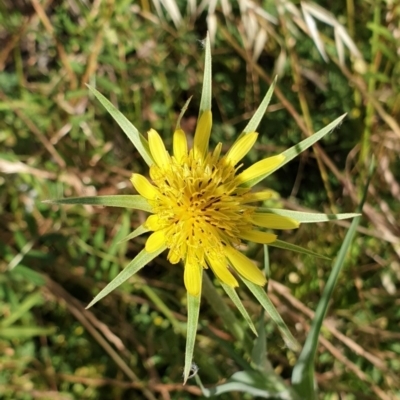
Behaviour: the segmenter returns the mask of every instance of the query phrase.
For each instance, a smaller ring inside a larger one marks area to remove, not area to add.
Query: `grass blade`
[[[13,310],[9,316],[4,317],[0,323],[0,330],[8,327],[22,317],[33,307],[40,305],[44,302],[43,296],[39,292],[35,292],[28,296]]]
[[[2,326],[0,329],[0,338],[8,340],[23,340],[31,338],[37,336],[44,336],[53,335],[57,332],[57,327],[45,328],[33,326],[12,326],[4,328]]]
[[[295,390],[302,398],[306,398],[312,400],[318,398],[315,392],[314,373],[314,361],[318,343],[319,333],[329,305],[330,300],[338,279],[339,274],[344,264],[345,258],[354,238],[361,216],[354,217],[354,219],[346,235],[323,292],[321,299],[318,304],[313,321],[302,351],[292,373],[292,383]],[[372,176],[373,164],[372,162],[369,178],[364,191],[364,195],[359,207],[360,213],[364,204],[368,191],[369,181]]]

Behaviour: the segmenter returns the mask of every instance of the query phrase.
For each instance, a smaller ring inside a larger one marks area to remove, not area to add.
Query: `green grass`
[[[117,243],[141,224],[147,213],[123,208],[48,204],[42,200],[64,197],[135,194],[128,179],[133,171],[146,174],[146,163],[86,85],[91,84],[116,106],[145,135],[150,126],[158,130],[169,146],[180,110],[190,96],[194,96],[180,125],[188,132],[193,130],[200,104],[204,54],[201,42],[206,32],[206,10],[196,17],[189,14],[184,1],[177,1],[182,19],[171,20],[171,9],[159,17],[152,2],[99,1],[96,8],[83,1],[33,2],[34,8],[7,1],[0,6],[0,80],[0,314],[0,397],[6,399],[189,399],[203,396],[194,379],[182,386],[185,344],[186,298],[181,267],[170,265],[163,254],[88,311],[83,308],[142,250],[146,238]],[[256,62],[245,29],[250,27],[235,1],[229,14],[218,5],[215,14],[217,25],[213,54],[213,120],[212,145],[222,140],[225,150],[245,127],[277,73],[279,77],[268,113],[260,122],[257,148],[244,160],[246,166],[266,155],[280,153],[347,112],[347,119],[321,142],[264,181],[282,197],[272,206],[328,213],[355,212],[362,194],[373,154],[377,164],[358,231],[337,281],[314,360],[320,399],[393,399],[400,397],[399,294],[399,213],[400,75],[396,43],[399,9],[383,2],[356,4],[350,0],[336,4],[320,2],[348,32],[363,58],[346,48],[344,64],[339,63],[340,48],[334,41],[334,28],[320,21],[316,23],[329,61],[324,62],[312,38],[298,26],[289,12],[279,15],[275,6],[265,2],[264,8],[276,18],[276,24],[259,19],[259,31],[268,31],[268,39]],[[331,271],[332,262],[271,247],[269,296],[298,342],[304,344],[315,311]],[[252,333],[247,329],[245,339],[239,340],[203,298],[194,356],[203,385],[211,387],[252,365]],[[282,234],[279,238],[331,258],[336,258],[350,224],[346,221],[301,226],[299,230]],[[298,356],[285,346],[276,326],[268,319],[258,327],[260,307],[243,284],[238,291],[254,324],[266,334],[269,365],[287,384]],[[234,314],[237,332],[245,332],[246,322],[217,283],[216,289]],[[248,254],[262,264],[262,246],[249,246]],[[240,392],[221,394],[221,399],[253,398]]]

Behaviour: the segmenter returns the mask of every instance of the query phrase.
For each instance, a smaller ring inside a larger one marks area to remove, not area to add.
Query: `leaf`
[[[19,319],[32,308],[43,303],[43,297],[39,292],[35,292],[26,297],[16,308],[12,310],[12,313],[8,316],[2,319],[0,323],[0,329],[6,328],[15,322]]]
[[[302,396],[311,400],[316,398],[314,391],[314,360],[316,351],[318,344],[318,339],[321,327],[328,308],[329,303],[346,255],[354,236],[361,217],[356,217],[353,221],[342,245],[338,256],[323,292],[320,302],[318,304],[312,324],[305,343],[292,373],[292,383],[296,391]]]
[[[148,143],[145,137],[141,135],[134,125],[112,104],[109,100],[93,87],[89,85],[87,85],[89,89],[114,119],[126,135],[131,141],[142,157],[146,163],[150,166],[154,163],[153,159],[150,152]]]
[[[234,288],[231,287],[221,282],[222,287],[243,317],[252,331],[257,337],[257,331],[248,313],[247,312]]]
[[[255,397],[279,400],[279,399],[292,400],[296,400],[298,399],[291,389],[282,382],[276,374],[264,374],[259,371],[240,371],[235,373],[224,383],[213,388],[204,388],[199,378],[196,375],[196,380],[206,398],[220,395],[224,393],[236,391],[247,393]]]
[[[56,204],[66,204],[93,205],[102,206],[119,207],[136,209],[145,211],[152,212],[152,208],[145,198],[139,195],[112,195],[108,196],[100,196],[78,197],[68,198],[49,200],[44,200],[43,203]]]
[[[205,41],[205,65],[202,90],[199,112],[199,117],[204,111],[211,110],[212,102],[212,74],[211,55],[210,38],[208,32]]]
[[[89,304],[86,308],[87,309],[91,307],[96,303],[107,295],[135,274],[147,264],[165,250],[166,248],[164,245],[162,248],[152,253],[148,253],[144,248],[124,269],[104,288],[100,292]]]
[[[191,371],[195,342],[197,330],[199,314],[201,296],[193,296],[187,293],[187,307],[188,311],[187,324],[187,333],[185,353],[185,360],[184,371],[183,376],[184,380],[183,384],[186,384],[186,382],[189,377]],[[201,294],[201,287],[200,292]]]
[[[320,330],[324,319],[335,287],[341,270],[344,264],[345,258],[354,238],[361,216],[357,216],[353,221],[346,235],[323,292],[321,299],[318,304],[312,324],[301,353],[296,363],[292,373],[292,384],[297,393],[303,398],[313,400],[317,398],[314,389],[314,361],[317,348]],[[364,190],[364,195],[359,207],[360,213],[367,196],[369,183],[373,174],[374,162],[372,162],[367,183]]]
[[[333,214],[315,213],[311,213],[299,211],[295,211],[282,209],[275,209],[260,207],[256,210],[259,212],[272,213],[294,219],[299,222],[304,223],[329,222],[330,221],[348,219],[356,217],[361,215],[358,213],[351,213]]]
[[[268,358],[266,342],[267,340],[266,336],[265,321],[265,311],[262,309],[259,317],[257,331],[257,337],[255,341],[254,340],[254,345],[252,350],[251,357],[252,362],[258,370],[266,372],[267,366],[270,366]],[[271,366],[271,371],[274,369]]]
[[[261,120],[264,116],[270,101],[272,97],[275,86],[276,85],[277,77],[275,77],[275,78],[264,98],[251,119],[250,120],[244,129],[243,132],[244,133],[256,132],[259,124]]]
[[[270,246],[287,250],[311,256],[324,259],[326,260],[330,260],[330,258],[319,254],[307,249],[287,242],[279,240],[275,240],[274,242],[268,244],[268,246]]]
[[[314,144],[338,126],[339,126],[347,114],[344,114],[316,133],[297,144],[286,150],[281,154],[285,156],[285,160],[274,169],[267,173],[268,174],[263,175],[245,183],[243,186],[252,187],[256,184],[264,179],[271,174],[296,157],[305,150]]]
[[[49,328],[45,328],[33,326],[14,326],[10,327],[5,327],[7,328],[0,327],[0,337],[4,339],[25,339],[30,338],[36,336],[46,336],[51,335],[56,333],[56,327]]]
[[[241,277],[243,281],[253,294],[271,318],[276,324],[282,335],[283,339],[288,347],[289,348],[294,351],[298,351],[300,347],[298,343],[291,333],[273,304],[265,292],[263,288],[259,286],[254,284],[245,278]]]
[[[12,274],[14,276],[19,276],[33,284],[37,286],[41,286],[45,285],[46,282],[44,276],[39,273],[27,267],[20,264],[13,269]]]

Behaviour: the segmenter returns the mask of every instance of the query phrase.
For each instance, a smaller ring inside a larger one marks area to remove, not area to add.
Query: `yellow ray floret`
[[[166,241],[165,232],[164,230],[158,230],[160,231],[153,232],[149,237],[146,242],[145,248],[147,252],[151,253],[156,251],[160,249],[161,247],[165,246]]]
[[[268,244],[273,242],[277,239],[277,235],[276,235],[269,233],[256,230],[251,230],[246,232],[242,232],[240,235],[241,239],[242,239],[262,244]]]
[[[188,151],[186,135],[182,129],[178,129],[174,132],[173,139],[173,152],[174,156],[178,163],[180,163],[183,159],[183,158],[187,156]]]
[[[235,165],[248,153],[253,146],[258,136],[259,133],[253,132],[244,135],[234,143],[229,151],[227,152],[226,157],[227,161]]]
[[[184,269],[184,280],[185,286],[189,294],[193,296],[197,296],[200,294],[201,284],[201,279],[202,267],[195,263],[190,262],[186,262]]]
[[[170,162],[170,158],[168,153],[165,148],[164,144],[160,136],[154,129],[150,129],[148,133],[148,138],[150,151],[156,163],[159,167],[163,167],[167,166]]]
[[[279,196],[275,191],[271,190],[266,190],[252,193],[248,193],[244,196],[243,203],[248,203],[262,201],[268,200],[274,198],[278,198]]]
[[[149,200],[153,200],[154,199],[159,195],[159,192],[156,187],[153,186],[146,178],[139,174],[132,174],[131,181],[133,185],[140,195]]]
[[[232,287],[237,287],[238,283],[236,279],[229,270],[227,260],[224,258],[220,258],[222,259],[212,257],[207,259],[208,263],[213,271],[214,273],[220,281]]]
[[[236,270],[241,275],[246,279],[260,286],[264,286],[266,282],[266,279],[262,272],[257,268],[253,262],[239,251],[230,246],[226,246],[225,253],[227,257],[232,265]]]
[[[237,179],[238,184],[242,184],[267,174],[275,169],[284,161],[285,157],[282,155],[278,155],[276,156],[270,157],[257,162],[238,175],[236,179]]]
[[[148,217],[144,225],[145,225],[146,228],[152,231],[156,231],[162,228],[162,224],[157,214],[153,214]]]
[[[278,229],[282,230],[291,229],[295,229],[299,227],[299,222],[291,218],[270,213],[254,213],[251,219],[254,224],[261,227],[272,229]]]

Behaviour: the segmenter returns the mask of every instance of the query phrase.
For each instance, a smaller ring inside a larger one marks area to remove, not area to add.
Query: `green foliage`
[[[341,63],[332,25],[315,20],[329,62],[324,62],[313,38],[295,23],[303,18],[300,8],[296,18],[279,2],[261,2],[271,18],[263,19],[261,13],[248,12],[233,1],[229,12],[218,1],[215,13],[207,8],[195,15],[185,1],[177,1],[181,22],[171,17],[173,10],[161,8],[160,15],[151,2],[88,2],[76,1],[40,2],[37,9],[26,2],[3,1],[0,5],[0,34],[4,44],[0,50],[0,212],[3,220],[0,241],[0,352],[1,356],[0,397],[6,400],[43,398],[66,399],[162,398],[167,391],[171,399],[187,399],[203,395],[192,379],[181,387],[185,348],[186,294],[182,284],[182,270],[159,257],[88,311],[83,308],[139,254],[145,239],[122,240],[144,222],[145,212],[95,206],[59,206],[41,201],[65,197],[134,195],[129,180],[132,172],[144,173],[146,165],[118,126],[85,85],[95,88],[146,137],[146,130],[153,126],[169,144],[180,111],[188,98],[194,96],[180,124],[187,132],[192,132],[201,99],[203,48],[207,22],[216,21],[213,55],[212,107],[215,112],[211,142],[227,145],[239,136],[277,74],[277,89],[259,126],[259,145],[244,160],[245,166],[265,156],[277,154],[310,136],[346,112],[349,116],[316,146],[269,177],[266,184],[280,193],[285,207],[296,211],[329,214],[353,212],[359,202],[372,154],[376,156],[377,166],[356,240],[350,249],[331,300],[328,318],[323,327],[314,365],[320,398],[395,398],[400,396],[398,329],[400,315],[396,301],[399,296],[398,214],[399,208],[399,165],[400,73],[396,43],[399,14],[398,5],[383,2],[351,4],[317,2],[343,24],[362,55],[362,59],[345,46],[345,60]],[[258,350],[266,348],[270,372],[260,371],[253,363],[253,336],[244,317],[236,310],[221,287],[214,288],[235,319],[220,315],[203,299],[193,357],[207,394],[219,389],[222,400],[261,397],[280,379],[287,383],[298,355],[285,346],[274,323],[263,317],[258,325]],[[329,261],[270,247],[269,298],[298,342],[304,344],[312,317],[331,271]],[[339,221],[315,225],[302,224],[298,232],[284,232],[279,239],[335,260],[350,224]],[[237,291],[250,319],[256,321],[261,311],[252,294],[242,287]],[[262,43],[262,31],[269,33],[258,58],[254,57],[256,37]],[[255,262],[263,263],[259,245],[248,249]],[[284,386],[270,393],[286,395]],[[213,389],[224,378],[226,387]]]

